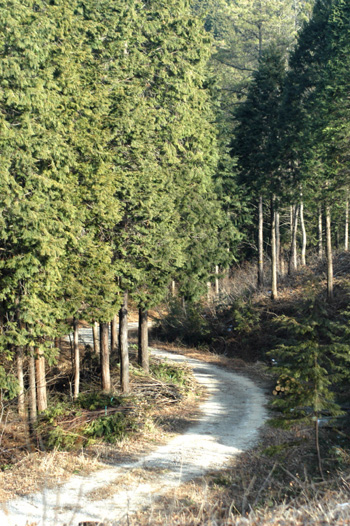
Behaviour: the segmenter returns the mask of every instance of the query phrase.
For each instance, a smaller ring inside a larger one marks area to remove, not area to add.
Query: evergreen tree
[[[277,364],[275,370],[279,377],[274,392],[275,398],[272,405],[283,412],[282,420],[288,425],[296,421],[314,422],[315,426],[316,440],[320,471],[322,476],[321,460],[318,439],[318,424],[320,417],[324,414],[334,416],[342,414],[340,408],[335,399],[334,386],[348,376],[347,370],[350,359],[350,348],[347,342],[347,330],[344,319],[333,320],[323,301],[319,299],[313,294],[304,303],[298,316],[294,317],[282,316],[275,319],[282,336],[282,342],[269,354],[275,358]]]
[[[280,195],[282,183],[279,173],[279,151],[280,143],[279,114],[283,90],[285,63],[283,55],[277,50],[272,48],[262,56],[259,70],[255,75],[249,89],[246,101],[240,105],[236,112],[237,125],[234,138],[232,142],[232,156],[237,157],[238,175],[240,183],[245,186],[247,193],[252,200],[259,201],[258,272],[258,284],[262,286],[263,280],[263,198],[271,199],[275,194]],[[276,265],[273,264],[273,296],[277,296],[276,273]],[[272,221],[275,223],[276,203],[273,198]],[[275,234],[275,226],[271,230],[272,238]],[[275,243],[272,243],[274,253]]]

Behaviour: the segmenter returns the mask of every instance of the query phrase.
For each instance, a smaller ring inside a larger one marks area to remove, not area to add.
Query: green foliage
[[[133,417],[126,416],[120,412],[115,412],[111,415],[105,415],[96,417],[91,420],[89,417],[90,412],[100,409],[104,410],[110,408],[119,407],[121,400],[117,397],[111,397],[101,392],[81,394],[78,399],[73,403],[70,401],[62,401],[50,406],[45,412],[41,413],[37,426],[37,431],[41,436],[45,443],[46,447],[50,449],[57,448],[61,450],[71,450],[91,443],[91,441],[101,439],[109,443],[113,443],[123,438],[135,429],[135,425]],[[74,423],[75,419],[78,423],[72,428],[68,427],[70,423]]]
[[[274,392],[275,398],[272,403],[273,406],[283,412],[283,420],[287,424],[300,420],[309,422],[319,418],[323,414],[337,416],[342,413],[338,404],[335,399],[335,388],[348,374],[348,365],[350,361],[350,346],[347,342],[346,334],[343,320],[338,321],[334,319],[323,303],[315,297],[311,297],[302,307],[299,314],[294,316],[280,316],[274,321],[281,336],[281,342],[274,350],[269,353],[276,361],[275,371],[279,377]]]
[[[84,436],[91,440],[92,439],[99,439],[103,438],[103,440],[109,443],[113,443],[124,438],[129,431],[135,428],[130,419],[121,413],[117,413],[110,416],[101,417],[93,421],[84,428]]]
[[[172,299],[169,306],[169,312],[158,323],[156,330],[159,336],[166,338],[169,341],[178,341],[187,343],[191,345],[195,345],[205,342],[209,334],[209,327],[208,322],[204,316],[202,310],[202,306],[198,303],[189,302],[185,305],[177,299]]]
[[[74,450],[77,446],[79,435],[74,433],[65,431],[61,426],[58,425],[53,427],[47,432],[45,444],[49,450],[56,449],[62,451],[67,451]]]
[[[165,361],[159,362],[153,360],[150,366],[150,373],[156,378],[168,383],[171,383],[179,387],[185,387],[188,382],[188,374],[189,372],[187,368],[178,364],[174,364],[170,362]]]
[[[13,399],[18,393],[18,382],[14,375],[7,372],[4,367],[0,366],[0,387],[2,399],[9,400]]]
[[[253,331],[257,330],[259,327],[261,315],[258,309],[254,308],[251,302],[238,299],[230,309],[230,316],[232,316],[232,328],[233,332],[241,337],[248,335]]]
[[[103,392],[97,391],[98,392],[86,393],[81,393],[75,402],[79,407],[93,411],[99,409],[103,409],[106,407],[118,407],[121,403],[121,398],[117,396],[111,396]]]

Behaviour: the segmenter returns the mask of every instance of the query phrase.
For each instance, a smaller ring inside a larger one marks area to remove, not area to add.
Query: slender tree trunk
[[[218,296],[220,292],[219,279],[219,267],[217,264],[215,267],[215,292],[216,296]]]
[[[23,351],[23,347],[18,347],[17,350],[16,360],[17,364],[17,374],[19,390],[18,395],[18,411],[19,415],[23,420],[26,416],[25,400],[24,385],[24,364]]]
[[[264,259],[263,236],[263,200],[262,196],[259,197],[258,214],[258,287],[261,288],[264,286]]]
[[[299,209],[298,205],[294,205],[293,209],[292,220],[292,228],[291,245],[289,263],[289,274],[296,270],[298,266],[297,259],[297,237],[298,221]]]
[[[318,466],[321,477],[324,481],[324,476],[322,466],[322,462],[320,449],[319,438],[319,424],[318,417],[316,417],[315,424],[315,439],[316,447],[318,462]]]
[[[207,303],[209,304],[211,300],[211,282],[207,282]]]
[[[99,331],[99,326],[98,322],[94,322],[92,329],[93,331],[93,342],[94,352],[98,355],[100,354],[100,350]]]
[[[271,199],[271,295],[272,299],[276,299],[278,297],[277,284],[277,267],[276,236],[276,222],[275,199],[274,195]]]
[[[331,212],[330,207],[328,204],[326,207],[326,244],[327,266],[327,297],[330,302],[333,298],[333,259],[332,250],[331,227]]]
[[[138,342],[138,362],[147,373],[149,372],[149,359],[148,336],[148,311],[141,308],[139,310]]]
[[[45,363],[45,358],[41,349],[37,348],[35,351],[36,354],[35,359],[36,381],[37,393],[37,407],[39,413],[47,409],[47,393],[46,386]]]
[[[101,367],[101,380],[102,390],[105,392],[110,392],[111,388],[110,369],[109,341],[109,323],[100,323],[100,345]]]
[[[74,318],[73,323],[73,355],[74,385],[73,398],[75,399],[79,396],[80,380],[80,360],[79,337],[79,325],[78,320]]]
[[[322,209],[321,205],[319,205],[318,210],[318,255],[321,260],[323,257],[323,232],[322,213]]]
[[[346,196],[345,216],[345,233],[344,246],[344,250],[347,251],[349,250],[349,197],[348,195],[349,193],[347,189]]]
[[[276,216],[275,227],[276,235],[275,233],[276,239],[276,261],[277,275],[282,273],[281,256],[281,251],[280,230],[280,213],[276,211]]]
[[[33,351],[29,354],[28,362],[29,384],[29,397],[28,401],[29,417],[29,421],[30,431],[33,432],[33,427],[37,419],[37,408],[36,385],[35,360]]]
[[[306,264],[306,253],[307,241],[307,237],[304,218],[304,205],[302,201],[301,200],[300,207],[300,219],[302,234],[302,242],[301,261],[303,266],[307,265]]]
[[[120,338],[119,336],[120,344],[120,373],[121,389],[124,394],[128,393],[130,389],[129,382],[129,363],[128,340],[128,292],[124,292],[123,304],[119,312],[119,326]]]
[[[111,322],[111,356],[113,356],[117,357],[117,362],[119,362],[118,343],[118,316],[119,315],[115,314]]]
[[[172,280],[171,285],[171,291],[172,297],[175,297],[176,295],[176,284],[175,280]]]

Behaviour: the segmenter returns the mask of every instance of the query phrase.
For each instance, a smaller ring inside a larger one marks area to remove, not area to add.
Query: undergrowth
[[[133,384],[133,390],[131,395],[122,395],[117,392],[104,393],[98,390],[82,392],[73,402],[69,396],[57,395],[57,400],[53,400],[48,409],[40,415],[35,431],[42,446],[46,450],[72,451],[99,443],[115,444],[123,440],[130,439],[146,425],[149,430],[152,410],[160,408],[168,403],[179,402],[196,390],[193,377],[189,368],[182,364],[152,359],[149,375],[136,364],[130,365],[131,380]]]

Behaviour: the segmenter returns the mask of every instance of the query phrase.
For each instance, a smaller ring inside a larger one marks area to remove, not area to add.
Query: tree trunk
[[[111,356],[115,356],[117,358],[117,362],[119,363],[118,344],[118,316],[119,315],[115,314],[111,322]]]
[[[16,360],[17,364],[17,375],[19,388],[18,397],[18,411],[19,415],[23,420],[26,416],[25,400],[24,387],[24,364],[23,351],[23,347],[18,347],[17,350]]]
[[[264,286],[264,265],[263,261],[264,257],[263,240],[263,200],[262,196],[259,197],[258,214],[258,287],[261,288]]]
[[[321,204],[318,208],[318,255],[321,260],[323,257],[323,233],[322,214],[322,209]]]
[[[102,390],[105,392],[111,392],[110,366],[109,343],[109,323],[100,323],[100,345],[101,367],[101,380]]]
[[[302,201],[301,200],[300,207],[300,219],[302,234],[302,241],[301,262],[304,267],[306,264],[306,253],[307,241],[307,237],[304,218],[304,205]]]
[[[277,275],[282,274],[281,255],[281,251],[280,230],[280,213],[276,211],[276,216],[275,227],[276,235],[275,233],[276,239],[276,261]]]
[[[33,427],[36,421],[37,417],[37,407],[36,386],[35,363],[34,353],[32,351],[28,360],[29,385],[29,398],[28,402],[30,431],[33,432]]]
[[[149,372],[149,359],[148,336],[148,311],[141,308],[139,310],[138,342],[138,362],[147,373]]]
[[[276,239],[276,222],[275,199],[274,195],[271,199],[271,295],[272,299],[276,299],[278,297],[277,284],[277,274]]]
[[[75,399],[79,396],[80,378],[80,360],[79,337],[79,325],[78,320],[74,318],[73,323],[73,355],[74,385],[73,398]]]
[[[219,267],[217,264],[215,267],[215,292],[216,296],[219,296],[220,291],[219,280]]]
[[[45,363],[45,358],[41,349],[37,348],[35,351],[35,365],[36,377],[37,399],[37,407],[39,413],[47,409],[47,393],[46,386]]]
[[[175,280],[172,280],[171,285],[171,291],[172,297],[175,297],[176,295],[176,284]]]
[[[99,326],[98,322],[94,322],[92,329],[93,331],[93,342],[94,352],[98,355],[100,354],[100,350],[99,333]]]
[[[128,292],[124,292],[123,304],[119,312],[119,330],[120,352],[120,373],[121,389],[124,394],[128,393],[130,389],[129,384],[129,364],[128,341]]]
[[[207,303],[209,304],[211,300],[211,282],[207,282]]]
[[[349,250],[349,201],[348,192],[347,190],[346,197],[345,216],[345,233],[344,246],[344,250],[347,251]]]
[[[327,297],[330,302],[333,298],[333,263],[332,250],[331,227],[331,214],[330,207],[328,204],[326,207],[326,244],[327,266]]]
[[[299,209],[298,205],[294,205],[293,209],[292,220],[291,241],[291,245],[289,263],[289,274],[296,270],[298,266],[297,259],[297,239],[298,219]]]

